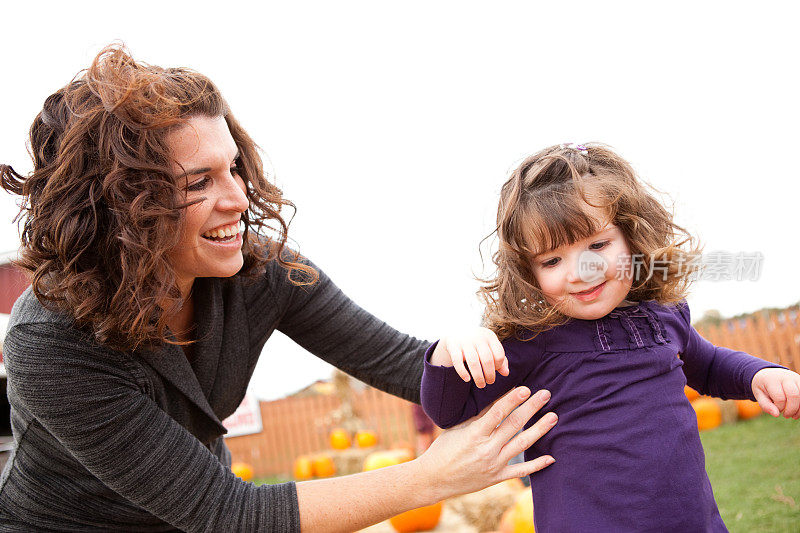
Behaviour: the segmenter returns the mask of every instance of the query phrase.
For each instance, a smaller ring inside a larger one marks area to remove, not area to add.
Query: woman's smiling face
[[[171,154],[177,163],[174,167],[178,187],[186,191],[186,202],[200,201],[186,208],[185,219],[179,244],[169,253],[170,261],[176,273],[178,286],[185,298],[196,277],[228,277],[237,273],[243,264],[240,218],[249,206],[244,181],[238,174],[237,161],[239,154],[236,144],[223,117],[196,116],[189,119],[188,123],[170,134],[167,139]]]

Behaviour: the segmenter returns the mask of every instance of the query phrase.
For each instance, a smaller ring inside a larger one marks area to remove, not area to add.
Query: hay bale
[[[724,424],[736,422],[738,418],[738,411],[737,406],[734,400],[724,400],[717,398],[713,398],[720,407],[721,415],[721,423]]]
[[[503,514],[507,508],[514,504],[516,496],[523,487],[522,483],[518,480],[510,480],[492,486],[477,492],[464,495],[449,500],[445,503],[445,508],[449,507],[463,518],[465,522],[479,531],[493,531],[498,529]]]

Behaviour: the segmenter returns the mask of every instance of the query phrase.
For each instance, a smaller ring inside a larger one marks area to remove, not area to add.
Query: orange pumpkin
[[[438,525],[441,515],[444,503],[440,502],[433,505],[414,509],[397,515],[389,519],[390,525],[399,533],[407,533],[432,530]]]
[[[711,398],[702,397],[690,403],[695,411],[698,424],[698,429],[701,431],[715,428],[720,425],[722,418],[721,410],[718,404]]]
[[[341,428],[335,428],[330,434],[330,444],[333,449],[338,450],[343,450],[349,448],[351,445],[351,440],[349,435],[347,431]]]
[[[371,447],[376,445],[378,441],[377,435],[374,431],[368,430],[361,430],[356,433],[355,438],[356,443],[358,447],[363,448]]]
[[[739,419],[745,420],[760,416],[763,412],[759,404],[750,400],[736,400],[737,411]]]
[[[366,457],[363,470],[366,471],[375,470],[375,469],[398,464],[402,462],[397,454],[390,451],[378,451],[370,454]]]
[[[294,478],[299,481],[311,479],[313,476],[313,464],[312,459],[308,456],[300,456],[295,460],[293,470]]]
[[[249,464],[241,462],[231,464],[231,469],[234,474],[239,477],[245,481],[250,481],[253,477],[253,469]]]
[[[510,508],[505,511],[501,520],[500,527],[501,533],[535,533],[533,518],[533,503],[531,490],[529,488],[520,492],[517,496],[515,502]]]
[[[312,457],[313,472],[316,477],[329,477],[334,475],[336,471],[332,456],[325,454],[320,454]]]
[[[691,402],[699,398],[700,394],[695,390],[687,385],[685,385],[684,390],[684,392],[689,401]]]

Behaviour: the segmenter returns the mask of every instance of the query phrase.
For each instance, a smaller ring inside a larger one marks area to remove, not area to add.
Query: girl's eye
[[[552,267],[556,265],[560,259],[561,258],[555,257],[541,263],[542,266],[546,268],[548,267]]]
[[[188,186],[185,190],[194,192],[204,190],[209,180],[209,177],[205,177],[200,180]]]
[[[611,242],[609,241],[604,241],[602,242],[594,243],[589,246],[589,249],[594,250],[598,250],[602,249],[607,246]]]

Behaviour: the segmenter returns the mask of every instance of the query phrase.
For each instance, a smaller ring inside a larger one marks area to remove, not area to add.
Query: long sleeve
[[[423,353],[429,343],[398,331],[361,308],[344,294],[323,272],[310,261],[305,261],[319,272],[319,282],[309,286],[294,286],[287,280],[285,270],[275,269],[271,286],[275,298],[284,311],[276,328],[313,354],[362,381],[379,389],[417,403],[423,367]]]
[[[424,410],[437,425],[443,428],[449,428],[478,414],[487,406],[524,381],[531,371],[536,359],[533,355],[534,341],[529,344],[505,342],[503,344],[509,365],[509,376],[495,375],[495,383],[479,389],[472,380],[465,382],[452,367],[434,365],[429,362],[437,343],[430,346],[426,352],[422,382],[421,401]],[[524,346],[521,350],[519,344]]]
[[[689,306],[684,303],[678,308],[684,323],[684,349],[680,356],[684,363],[683,370],[689,385],[700,393],[724,399],[749,399],[755,401],[751,385],[754,374],[765,368],[785,368],[737,350],[716,346],[704,339],[691,325]]]
[[[199,441],[153,402],[137,380],[125,355],[97,348],[75,331],[44,323],[22,323],[11,328],[5,340],[5,350],[10,400],[28,425],[24,433],[31,446],[26,453],[15,458],[17,470],[42,473],[52,469],[60,470],[61,446],[85,469],[112,490],[153,515],[184,531],[299,531],[299,517],[294,483],[258,486],[238,479]],[[83,476],[51,476],[41,479],[28,479],[26,491],[54,494],[80,493]],[[97,507],[98,501],[72,501],[67,496],[47,500],[47,512],[50,517],[68,516],[80,523],[82,505],[92,506],[94,513],[107,513]],[[7,484],[4,490],[11,497],[13,488]],[[38,454],[39,460],[32,463],[31,454]],[[43,522],[28,526],[47,527]]]

